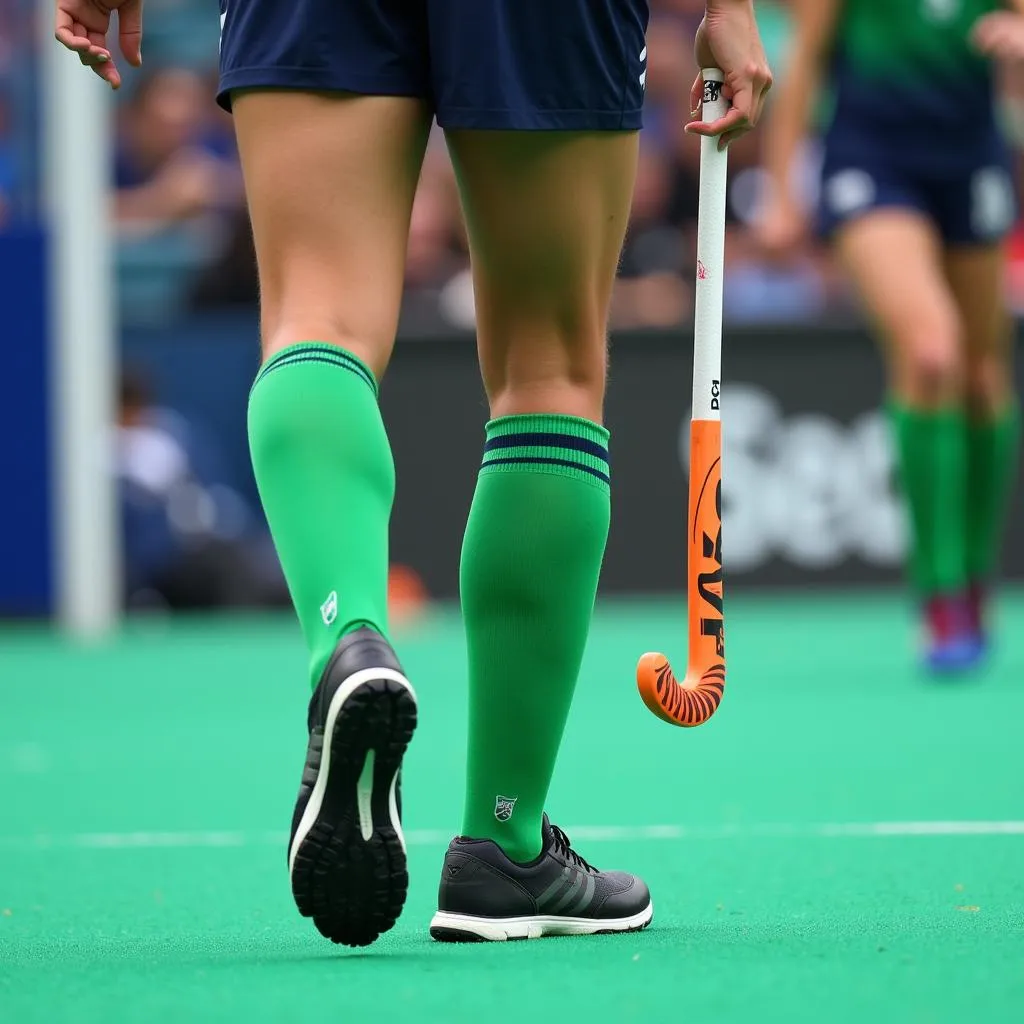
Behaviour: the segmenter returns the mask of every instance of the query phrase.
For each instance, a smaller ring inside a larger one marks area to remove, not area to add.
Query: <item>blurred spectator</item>
[[[696,213],[697,165],[680,159],[680,148],[699,152],[696,139],[682,137],[682,128],[688,119],[689,92],[695,73],[692,51],[692,29],[678,11],[666,18],[655,4],[649,28],[644,129],[631,210],[630,225],[620,263],[619,278],[613,296],[611,326],[617,329],[680,326],[692,309],[690,238]]]
[[[692,307],[691,287],[683,276],[691,265],[686,259],[686,241],[681,225],[670,218],[673,180],[673,165],[662,149],[652,145],[643,145],[641,151],[631,211],[630,228],[620,262],[619,280],[613,296],[612,327],[621,329],[674,326],[682,323]]]
[[[455,328],[473,329],[475,312],[469,268],[468,241],[461,212],[456,178],[440,131],[435,130],[430,139],[412,212],[407,257],[406,276],[402,315],[402,329],[422,334]]]
[[[183,308],[194,276],[222,250],[243,202],[242,183],[230,138],[212,105],[208,83],[197,73],[184,69],[165,69],[144,74],[119,112],[114,171],[119,280],[122,318],[129,323],[172,320]]]
[[[453,169],[442,146],[434,145],[429,148],[424,162],[411,216],[405,284],[408,291],[436,291],[457,272],[465,268],[467,259],[464,234],[462,230],[457,188]]]
[[[116,216],[119,233],[123,238],[154,234],[209,214],[222,214],[237,207],[241,200],[241,182],[236,166],[222,153],[212,152],[205,139],[209,133],[208,96],[201,77],[185,69],[168,69],[151,74],[140,81],[130,101],[121,111],[115,160]]]
[[[822,316],[842,283],[826,250],[812,234],[783,256],[766,253],[754,236],[767,181],[759,161],[759,146],[737,146],[735,166],[729,185],[729,226],[727,238],[727,272],[725,287],[727,318],[734,323],[794,323]],[[810,212],[817,206],[817,150],[810,150],[802,166],[794,169]]]
[[[126,370],[121,381],[117,446],[117,468],[123,525],[125,593],[129,608],[188,608],[281,606],[287,604],[286,588],[266,533],[244,499],[221,479],[216,445],[182,414],[155,404],[145,377],[137,371]]]
[[[675,139],[677,131],[689,120],[689,94],[696,72],[693,54],[692,19],[659,15],[656,7],[650,21],[647,37],[647,66],[645,87],[644,138],[665,145]]]

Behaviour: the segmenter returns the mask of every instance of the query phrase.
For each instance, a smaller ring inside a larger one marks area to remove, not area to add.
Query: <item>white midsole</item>
[[[411,683],[397,670],[382,668],[372,668],[357,671],[341,685],[332,697],[327,714],[324,729],[324,743],[316,781],[295,833],[289,852],[289,872],[293,870],[297,851],[312,828],[321,810],[329,774],[333,733],[338,716],[345,702],[358,687],[369,681],[385,679],[396,682],[405,687],[415,703],[416,696]],[[389,817],[404,850],[405,842],[398,816],[395,794],[398,771],[391,781],[389,804]]]
[[[607,931],[626,931],[638,929],[652,920],[653,904],[649,902],[645,909],[629,917],[610,919],[576,918],[554,915],[542,915],[506,918],[485,918],[438,911],[431,920],[431,928],[443,928],[470,934],[489,941],[502,941],[510,939],[529,939],[553,936],[587,935]]]
[[[364,842],[368,842],[371,838],[373,833],[372,806],[373,785],[375,758],[375,751],[371,748],[366,753],[363,767],[356,785],[356,799],[360,830]]]

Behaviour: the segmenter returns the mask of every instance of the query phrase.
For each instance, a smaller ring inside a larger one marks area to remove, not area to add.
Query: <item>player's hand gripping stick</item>
[[[722,701],[725,684],[722,559],[721,554],[721,440],[720,393],[727,160],[727,150],[719,151],[717,138],[701,138],[701,148],[693,366],[693,392],[690,437],[690,467],[687,536],[687,605],[689,641],[687,673],[679,682],[666,655],[648,652],[640,659],[637,670],[637,686],[648,709],[668,723],[683,727],[699,726],[712,717]],[[708,123],[725,115],[729,103],[722,95],[723,73],[716,69],[705,69],[702,119]]]

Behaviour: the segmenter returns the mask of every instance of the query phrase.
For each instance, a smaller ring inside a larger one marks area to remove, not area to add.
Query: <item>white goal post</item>
[[[51,3],[40,9],[42,115],[43,213],[49,236],[49,334],[52,521],[55,607],[60,627],[78,639],[101,637],[116,628],[121,606],[120,530],[114,470],[116,395],[118,371],[110,191],[112,151],[112,101],[110,89],[53,40]]]

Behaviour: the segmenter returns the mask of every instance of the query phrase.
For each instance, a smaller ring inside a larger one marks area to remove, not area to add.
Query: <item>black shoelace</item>
[[[556,826],[551,824],[554,848],[564,855],[571,862],[587,871],[596,873],[597,869],[591,865],[571,847],[570,840],[563,830]]]

